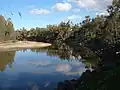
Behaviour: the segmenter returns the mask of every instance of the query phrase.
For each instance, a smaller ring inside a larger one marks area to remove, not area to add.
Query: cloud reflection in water
[[[29,61],[28,64],[32,65],[30,64],[37,66],[37,68],[42,69],[40,68],[44,68],[44,71],[39,71],[35,72],[32,72],[38,74],[43,74],[43,73],[44,72],[44,75],[46,73],[51,73],[47,71],[51,70],[49,71],[51,71],[52,74],[53,72],[57,73],[61,73],[65,75],[80,75],[86,70],[84,66],[85,65],[78,61],[71,61],[70,63],[66,62],[62,63],[64,62],[60,63],[52,62],[49,60],[32,60],[34,61]]]

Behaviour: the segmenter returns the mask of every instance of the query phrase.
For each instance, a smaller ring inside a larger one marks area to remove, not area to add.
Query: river
[[[52,51],[41,49],[43,50],[39,49],[27,49],[25,50],[10,51],[4,52],[0,52],[0,90],[55,90],[58,82],[62,82],[65,80],[69,80],[78,78],[84,71],[85,73],[85,65],[80,61],[83,59],[79,58],[79,60],[71,56],[71,58],[66,58],[62,59],[59,54],[61,54],[62,53],[57,53],[56,50],[50,50]],[[66,56],[67,53],[63,53],[63,57]],[[53,53],[50,53],[51,52]]]

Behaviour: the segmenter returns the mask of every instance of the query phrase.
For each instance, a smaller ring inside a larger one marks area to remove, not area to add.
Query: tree
[[[8,40],[13,39],[14,27],[12,23],[11,18],[8,18],[6,21],[5,18],[2,16],[0,16],[0,39],[1,41],[6,40]]]

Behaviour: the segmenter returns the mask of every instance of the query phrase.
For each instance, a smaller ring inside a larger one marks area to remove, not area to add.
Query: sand
[[[49,43],[38,42],[26,41],[18,41],[16,42],[12,42],[0,43],[0,51],[3,50],[7,51],[5,50],[18,49],[25,49],[34,48],[38,48],[50,46],[52,45]]]

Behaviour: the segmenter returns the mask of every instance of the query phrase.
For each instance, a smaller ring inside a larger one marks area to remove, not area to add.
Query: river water
[[[58,82],[61,82],[65,80],[69,80],[74,79],[80,77],[80,76],[86,69],[85,70],[85,65],[80,60],[73,58],[65,59],[61,59],[59,55],[60,53],[55,55],[56,51],[52,50],[51,53],[47,50],[38,50],[38,52],[36,48],[36,50],[27,49],[25,50],[10,51],[4,52],[0,52],[0,90],[55,90],[56,87]]]

